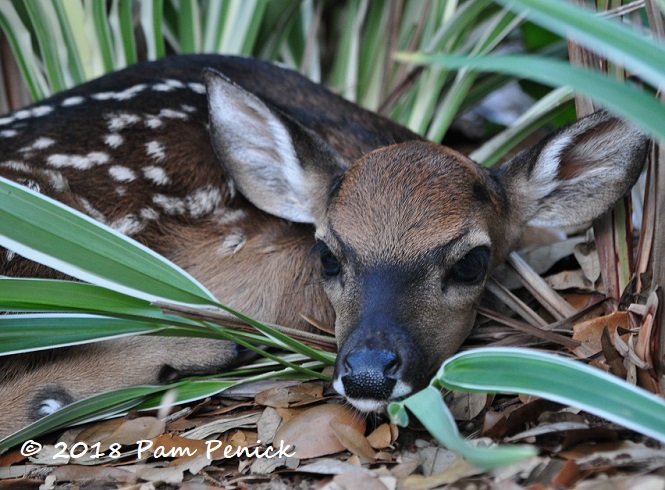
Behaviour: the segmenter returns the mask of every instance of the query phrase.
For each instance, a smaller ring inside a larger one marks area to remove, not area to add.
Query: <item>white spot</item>
[[[142,168],[143,172],[146,179],[150,180],[158,185],[167,185],[170,181],[170,179],[163,168],[155,166],[147,166]]]
[[[82,170],[86,170],[91,168],[94,166],[104,164],[110,160],[110,156],[108,154],[101,152],[91,152],[86,155],[84,155],[51,154],[47,159],[47,163],[52,166],[57,168],[70,167]]]
[[[147,116],[145,120],[145,124],[147,128],[155,129],[163,125],[163,124],[162,120],[155,116]]]
[[[190,113],[196,112],[196,107],[186,104],[181,104],[180,106],[181,110],[185,112]]]
[[[168,118],[169,119],[173,119],[188,120],[188,116],[185,112],[178,111],[171,109],[162,109],[158,115],[158,117]]]
[[[121,101],[128,100],[134,97],[140,92],[146,88],[146,84],[138,84],[117,92],[103,92],[91,95],[92,99],[101,100],[114,100]]]
[[[8,250],[6,252],[6,262],[8,263],[12,261],[16,256],[15,252]]]
[[[115,92],[99,92],[101,93],[92,94],[91,97],[92,98],[96,100],[100,100],[101,101],[113,99],[117,96]]]
[[[171,215],[182,214],[185,212],[186,208],[185,202],[181,199],[176,197],[168,196],[161,194],[155,194],[152,199],[153,203],[154,203],[163,209],[165,213]]]
[[[41,417],[49,415],[61,409],[64,405],[62,402],[54,399],[45,399],[39,404],[38,413]]]
[[[125,196],[127,192],[127,188],[123,186],[120,186],[115,189],[116,194],[122,197],[123,196]]]
[[[164,146],[161,142],[157,141],[151,141],[146,144],[146,154],[158,162],[164,161],[165,157],[165,150]]]
[[[13,137],[17,135],[18,133],[17,131],[12,129],[7,129],[9,130],[4,130],[0,131],[0,137],[7,138]]]
[[[1,118],[0,119],[0,125],[3,125],[11,123],[16,119],[12,116],[7,117]]]
[[[136,179],[136,175],[134,171],[130,168],[118,165],[113,165],[108,170],[109,174],[117,181],[122,182],[130,182]]]
[[[106,223],[106,217],[102,213],[92,206],[92,204],[85,198],[78,196],[77,199],[83,208],[86,213],[91,217],[102,223]]]
[[[109,226],[118,231],[128,236],[131,236],[139,232],[143,229],[145,225],[133,214],[129,214],[125,216],[112,222]]]
[[[31,144],[27,146],[20,148],[18,151],[23,153],[28,152],[35,150],[42,150],[50,147],[56,143],[53,139],[45,137],[39,137]]]
[[[22,110],[21,110],[14,113],[14,118],[19,120],[26,119],[31,117],[31,111],[26,109]]]
[[[206,90],[205,86],[201,83],[195,82],[192,82],[188,83],[189,88],[193,91],[200,94],[205,94]]]
[[[108,126],[109,130],[113,132],[125,129],[125,128],[135,124],[140,121],[140,117],[136,114],[124,113],[115,113],[107,116],[108,122]]]
[[[213,211],[221,202],[222,198],[220,190],[217,188],[212,186],[208,186],[205,188],[197,190],[185,198],[185,203],[190,214],[194,218],[198,218]]]
[[[32,117],[41,117],[45,115],[50,114],[54,110],[52,106],[44,105],[40,106],[38,106],[31,109],[30,112]]]
[[[56,143],[55,142],[54,140],[46,137],[41,137],[39,138],[33,142],[32,146],[34,149],[41,150],[49,147]]]
[[[73,96],[65,99],[61,102],[61,106],[66,107],[68,107],[78,105],[84,102],[85,98],[81,96]]]
[[[11,160],[0,163],[0,167],[7,168],[15,171],[22,172],[31,173],[32,171],[30,166],[23,162],[15,161]]]
[[[159,217],[159,213],[153,208],[147,207],[149,208],[145,208],[141,209],[140,213],[140,217],[145,220],[157,220]]]
[[[235,223],[246,218],[246,212],[241,209],[237,209],[232,211],[226,212],[219,218],[218,223],[222,225],[227,225]]]
[[[176,88],[184,88],[185,86],[185,84],[179,80],[173,79],[167,79],[169,80],[165,80],[165,83],[170,86]]]
[[[152,84],[151,89],[154,91],[162,92],[166,92],[173,91],[174,89],[175,88],[165,83]]]
[[[48,179],[54,191],[58,192],[62,192],[66,189],[67,182],[63,175],[59,172],[52,170],[42,170]]]
[[[246,236],[239,230],[234,230],[233,232],[224,238],[218,249],[219,255],[223,256],[228,256],[233,255],[243,248],[246,242]]]
[[[110,133],[104,137],[104,141],[106,145],[110,146],[112,148],[117,148],[124,143],[124,139],[120,134],[116,133]]]

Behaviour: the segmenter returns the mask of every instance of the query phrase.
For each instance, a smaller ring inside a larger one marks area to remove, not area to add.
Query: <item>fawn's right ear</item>
[[[239,191],[258,208],[271,214],[294,222],[315,223],[320,221],[326,209],[330,189],[348,166],[330,146],[317,135],[236,84],[215,70],[205,69],[204,74],[208,95],[210,127],[213,148],[218,159]]]
[[[526,225],[539,226],[572,226],[586,223],[606,212],[615,202],[630,191],[640,174],[646,158],[648,147],[648,138],[634,126],[603,111],[581,119],[546,138],[534,147],[519,154],[497,171],[497,177],[502,181],[511,205],[512,222],[519,227]]]

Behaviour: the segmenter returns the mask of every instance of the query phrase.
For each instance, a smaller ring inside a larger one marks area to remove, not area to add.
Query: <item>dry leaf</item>
[[[333,475],[345,473],[364,474],[375,476],[375,473],[365,468],[356,466],[336,459],[326,458],[322,458],[298,468],[298,472],[307,473],[329,475]]]
[[[364,426],[363,429],[363,433],[359,432],[356,428],[346,424],[333,421],[330,421],[330,427],[344,447],[356,455],[367,461],[374,461],[376,458],[376,454],[364,434]]]
[[[597,251],[595,246],[595,242],[586,242],[578,244],[574,247],[574,255],[582,270],[585,276],[591,283],[595,283],[600,277],[601,273],[599,260]]]
[[[276,410],[271,407],[267,407],[264,411],[257,423],[257,427],[258,439],[262,441],[263,443],[268,444],[272,443],[276,432],[282,422],[282,418]]]
[[[304,383],[293,386],[280,387],[272,388],[257,394],[255,400],[258,404],[275,408],[285,408],[314,403],[322,400],[323,396],[323,385],[319,382],[312,382],[310,383]]]
[[[579,270],[564,271],[548,276],[544,278],[546,283],[550,285],[553,289],[558,291],[572,289],[584,291],[595,291],[594,283],[588,280],[583,271],[578,269]]]
[[[111,483],[132,483],[137,480],[137,476],[131,471],[126,468],[117,468],[105,466],[93,466],[67,465],[56,468],[51,474],[59,483],[66,482],[94,481],[96,482],[105,481]]]
[[[351,473],[342,473],[334,477],[333,481],[340,487],[345,490],[355,490],[359,489],[368,490],[389,490],[379,479],[365,474]]]
[[[629,324],[628,312],[622,311],[617,311],[607,315],[595,318],[575,324],[573,327],[573,340],[577,340],[595,352],[600,352],[602,349],[601,339],[604,327],[607,327],[612,335],[619,327],[627,329]]]
[[[165,422],[154,417],[140,417],[130,420],[126,420],[110,434],[105,438],[101,440],[101,451],[106,451],[111,444],[132,445],[141,440],[150,440],[164,433],[165,429]]]
[[[472,420],[484,410],[487,404],[488,395],[485,393],[471,393],[454,391],[447,395],[446,396],[446,402],[455,420]]]
[[[452,483],[464,477],[470,476],[482,473],[482,471],[475,468],[469,463],[458,457],[443,471],[428,477],[420,475],[412,475],[400,481],[400,488],[406,490],[428,490]]]
[[[395,427],[395,432],[397,429],[395,425],[387,423],[384,423],[375,429],[367,438],[368,441],[372,448],[377,449],[384,449],[389,447],[392,445],[396,438],[394,435],[393,427]]]
[[[277,432],[275,436],[275,441],[283,441],[295,450],[295,457],[302,459],[317,457],[336,453],[345,449],[330,426],[331,421],[352,426],[359,432],[364,433],[365,429],[365,419],[355,411],[345,406],[336,404],[328,404],[313,407],[298,415],[283,425]]]

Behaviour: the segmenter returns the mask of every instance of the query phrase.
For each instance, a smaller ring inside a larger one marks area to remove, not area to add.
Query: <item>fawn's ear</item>
[[[586,223],[607,211],[618,199],[627,194],[641,173],[648,150],[648,140],[642,132],[628,123],[605,112],[601,111],[577,121],[544,139],[534,147],[519,154],[497,171],[497,176],[506,187],[514,220],[533,226],[568,226]]]
[[[204,74],[208,97],[211,139],[216,156],[227,172],[232,182],[247,199],[260,209],[274,215],[294,222],[315,223],[321,219],[326,208],[330,189],[348,166],[329,145],[314,133],[236,84],[215,70],[205,69]]]

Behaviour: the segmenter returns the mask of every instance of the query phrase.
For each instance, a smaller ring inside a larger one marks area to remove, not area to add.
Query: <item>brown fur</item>
[[[211,290],[220,301],[260,320],[306,329],[301,313],[334,326],[340,348],[334,386],[360,409],[373,410],[422,386],[441,360],[455,352],[468,335],[490,266],[504,259],[529,221],[574,223],[597,216],[628,190],[638,175],[647,144],[640,132],[602,112],[575,124],[515,158],[505,169],[490,173],[456,152],[421,140],[409,130],[343,100],[289,70],[253,60],[219,56],[184,56],[136,66],[107,76],[0,119],[0,175],[34,188],[118,229],[179,264]],[[0,373],[0,437],[59,406],[102,391],[124,386],[165,382],[181,376],[220,371],[236,361],[236,348],[227,342],[154,336],[125,338],[82,346],[3,358]],[[18,277],[64,277],[59,273],[0,249],[0,274]],[[200,73],[204,67],[208,93],[205,98]],[[317,238],[322,260],[312,255]]]

